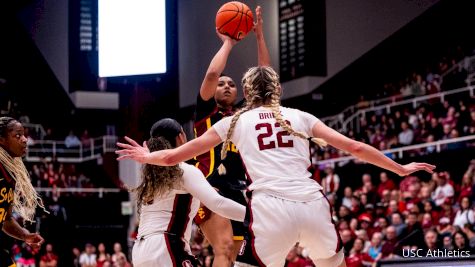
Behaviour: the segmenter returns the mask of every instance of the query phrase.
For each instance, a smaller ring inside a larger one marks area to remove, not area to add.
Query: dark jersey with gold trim
[[[10,207],[13,203],[15,186],[15,181],[11,175],[8,172],[4,166],[0,162],[0,230],[2,227],[7,215],[8,211]]]
[[[208,179],[213,186],[214,186],[210,179],[217,175],[217,168],[222,163],[226,168],[226,179],[222,179],[222,177],[218,180],[225,181],[233,187],[241,187],[246,181],[245,173],[239,153],[235,145],[231,143],[228,148],[227,158],[222,162],[220,155],[222,144],[220,144],[209,151],[196,157],[197,162],[195,166],[199,168]],[[233,110],[222,110],[217,106],[214,97],[207,101],[203,100],[198,93],[194,125],[195,135],[197,138],[203,134],[217,122],[225,117],[233,115]]]

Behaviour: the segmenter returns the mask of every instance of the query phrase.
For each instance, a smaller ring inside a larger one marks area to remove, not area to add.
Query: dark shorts
[[[3,249],[0,249],[0,266],[10,267],[14,267],[16,266],[15,263],[11,257],[9,252]]]
[[[241,190],[244,190],[246,187],[245,182],[227,175],[225,176],[219,176],[216,171],[215,174],[210,175],[207,180],[213,187],[217,189],[219,194],[223,196],[241,204],[247,207],[247,202]],[[247,229],[243,224],[243,222],[240,222],[231,220],[233,231],[234,240],[243,240]],[[209,209],[203,206],[199,210],[195,217],[194,222],[198,225],[205,221],[209,219],[212,213]]]
[[[247,229],[242,222],[235,221],[231,220],[231,224],[233,229],[233,240],[243,240]],[[230,190],[228,191],[219,191],[220,194],[225,197],[233,200],[245,206],[247,205],[246,199],[240,191]],[[194,217],[194,222],[199,225],[205,221],[209,219],[212,213],[207,207],[203,206],[199,208],[197,215]]]

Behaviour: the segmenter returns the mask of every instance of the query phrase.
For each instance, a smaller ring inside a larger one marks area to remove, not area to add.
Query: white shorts
[[[184,249],[182,245],[176,244],[182,242],[174,242],[174,240],[166,240],[166,234],[153,234],[144,239],[138,239],[133,246],[132,255],[132,262],[134,267],[163,267],[168,266],[172,267],[176,266],[185,267],[193,267],[197,265],[193,257]]]
[[[307,202],[296,202],[283,199],[261,193],[253,194],[249,204],[251,208],[249,216],[252,248],[259,261],[259,266],[278,267],[284,266],[286,257],[291,248],[298,242],[309,251],[310,258],[315,262],[328,260],[332,258],[332,266],[338,266],[343,261],[343,254],[340,252],[341,248],[341,240],[333,222],[331,216],[331,208],[327,199],[322,196],[320,199]]]

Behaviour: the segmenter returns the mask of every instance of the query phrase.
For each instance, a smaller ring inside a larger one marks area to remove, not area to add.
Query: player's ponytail
[[[303,133],[295,131],[282,116],[280,112],[281,88],[279,80],[279,76],[275,71],[275,70],[268,66],[252,67],[245,76],[249,77],[253,80],[248,83],[254,84],[254,94],[259,95],[260,97],[261,104],[268,104],[270,107],[276,120],[284,130],[290,134],[313,142],[322,147],[327,145],[326,141],[320,138],[310,137]]]
[[[227,133],[225,141],[223,142],[220,155],[221,155],[221,160],[225,159],[227,155],[227,147],[230,145],[235,126],[241,114],[251,109],[252,105],[250,104],[253,102],[247,102],[245,107],[244,107],[238,111],[234,115],[231,121],[229,129]],[[218,172],[221,176],[222,175],[226,174],[226,170],[225,166],[221,163],[218,167]]]
[[[283,119],[279,109],[280,105],[281,89],[278,75],[270,66],[251,67],[244,75],[242,79],[242,83],[246,100],[246,106],[235,114],[231,121],[229,129],[221,151],[221,158],[222,160],[226,158],[227,148],[229,144],[236,124],[240,116],[245,112],[260,105],[269,105],[273,113],[276,120],[281,126],[286,131],[290,134],[313,142],[322,147],[328,145],[324,140],[319,138],[309,137],[302,133],[296,131]],[[218,168],[218,172],[223,175],[226,171],[222,163]]]
[[[276,120],[284,130],[290,134],[298,137],[304,139],[306,139],[317,144],[317,145],[321,147],[325,147],[328,143],[326,141],[320,138],[310,137],[303,133],[295,131],[287,122],[288,121],[284,120],[280,112],[280,90],[279,90],[271,95],[271,105],[270,107]]]
[[[152,204],[154,199],[157,195],[160,196],[173,189],[177,189],[181,187],[183,172],[179,165],[169,166],[160,166],[148,164],[145,164],[142,169],[142,177],[140,185],[136,188],[131,190],[137,193],[137,209],[140,214],[142,205]],[[182,127],[176,120],[166,118],[156,122],[152,127],[150,133],[151,136],[147,142],[147,146],[151,152],[160,150],[169,149],[176,147],[176,138],[182,131]]]

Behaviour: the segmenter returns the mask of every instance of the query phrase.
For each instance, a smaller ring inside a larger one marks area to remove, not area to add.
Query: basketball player
[[[310,140],[322,146],[329,144],[350,153],[360,159],[403,176],[422,170],[432,173],[435,166],[424,163],[413,163],[401,165],[393,161],[371,146],[348,138],[327,126],[313,115],[301,111],[280,106],[281,87],[277,73],[271,67],[253,67],[244,75],[242,82],[247,104],[232,117],[226,118],[217,123],[202,136],[176,149],[150,153],[146,147],[142,147],[132,140],[127,138],[130,144],[117,144],[124,149],[116,152],[123,155],[118,159],[128,158],[145,163],[163,165],[171,165],[193,157],[222,142],[225,148],[232,140],[240,152],[250,181],[249,192],[249,201],[246,218],[249,222],[252,248],[260,266],[284,267],[286,254],[298,242],[308,249],[311,258],[317,266],[346,266],[339,236],[331,217],[331,207],[322,192],[322,186],[311,178],[311,174],[307,169],[310,164],[309,144]],[[227,152],[224,148],[221,153],[222,158],[226,157]]]
[[[33,248],[39,248],[44,240],[38,233],[31,233],[26,229],[20,226],[12,216],[13,211],[17,212],[25,221],[33,221],[36,207],[39,206],[44,209],[42,202],[32,185],[27,171],[21,157],[25,155],[27,147],[27,139],[24,135],[24,129],[20,122],[10,117],[0,117],[0,226],[3,231],[14,238],[24,241]],[[4,250],[0,250],[0,266],[16,266],[8,251]]]
[[[233,114],[237,93],[236,83],[228,76],[222,75],[229,55],[236,41],[227,36],[217,33],[223,42],[222,46],[212,60],[207,71],[199,92],[197,99],[195,123],[194,124],[196,136],[201,136],[214,124],[223,118]],[[242,204],[247,205],[245,198],[241,190],[246,189],[245,174],[239,154],[234,144],[229,144],[229,156],[225,161],[221,161],[218,153],[221,149],[220,145],[198,156],[196,165],[207,178],[211,185],[217,189],[221,195],[234,200]],[[211,244],[215,255],[213,266],[228,267],[235,260],[241,246],[245,230],[242,222],[231,221],[216,214],[211,213],[206,207],[201,207],[195,220],[206,237]],[[270,57],[265,42],[262,26],[263,21],[261,7],[257,6],[256,11],[257,21],[254,28],[257,41],[258,53],[258,64],[262,66],[270,65]],[[216,169],[222,164],[229,170],[221,176]]]
[[[172,266],[187,267],[198,266],[196,259],[192,256],[189,242],[191,235],[191,221],[198,211],[200,200],[209,208],[225,217],[240,221],[244,221],[245,207],[229,199],[220,196],[206,181],[202,173],[195,167],[185,163],[173,166],[165,167],[148,164],[144,166],[141,184],[135,190],[137,194],[137,205],[140,216],[137,240],[133,248],[132,258],[134,266],[141,267],[157,267]],[[150,151],[154,151],[172,148],[182,145],[186,142],[186,137],[179,123],[171,119],[162,119],[154,124],[150,132],[151,138],[146,142]]]

